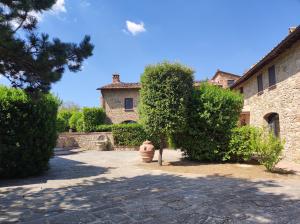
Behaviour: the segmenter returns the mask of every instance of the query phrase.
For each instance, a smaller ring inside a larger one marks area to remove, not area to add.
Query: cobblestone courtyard
[[[43,176],[18,180],[0,180],[0,223],[11,223],[18,222],[42,224],[47,223],[138,223],[271,223],[300,223],[300,178],[296,177],[271,180],[235,178],[229,175],[216,175],[202,176],[186,173],[182,174],[156,170],[145,169],[141,166],[137,166],[140,159],[137,152],[108,152],[89,151],[66,155],[57,156],[51,160],[51,169]],[[165,159],[171,158],[176,152],[166,151],[164,155]]]

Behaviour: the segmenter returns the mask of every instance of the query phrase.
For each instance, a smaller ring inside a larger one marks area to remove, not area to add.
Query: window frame
[[[229,87],[233,85],[235,82],[236,81],[232,79],[228,79],[227,82],[227,86],[229,86]],[[230,83],[231,81],[231,85]]]
[[[257,77],[257,87],[258,93],[262,93],[263,91],[263,74],[259,74]]]
[[[275,86],[277,82],[276,77],[276,72],[275,65],[273,65],[269,67],[268,70],[269,88],[270,87]]]
[[[127,111],[133,111],[133,106],[134,108],[133,102],[133,98],[128,98],[130,97],[124,99],[124,110]],[[130,104],[130,107],[126,107],[128,106],[128,100],[131,100],[129,102],[130,102],[129,106]]]

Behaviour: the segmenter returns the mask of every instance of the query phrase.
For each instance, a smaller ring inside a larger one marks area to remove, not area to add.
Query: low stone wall
[[[93,132],[89,133],[81,132],[67,132],[59,134],[57,141],[57,143],[56,147],[59,148],[65,148],[69,149],[76,148],[82,148],[88,150],[113,150],[114,140],[113,142],[113,137],[111,132]]]
[[[82,148],[86,150],[99,150],[103,151],[107,150],[122,151],[136,151],[140,148],[138,146],[136,147],[114,145],[114,141],[113,137],[112,132],[93,132],[89,133],[81,132],[65,132],[60,134],[59,135],[56,147],[59,148],[71,149],[78,148]]]

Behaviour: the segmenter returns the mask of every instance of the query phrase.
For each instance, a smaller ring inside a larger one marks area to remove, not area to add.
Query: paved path
[[[178,174],[162,172],[157,170],[145,170],[135,165],[140,161],[137,152],[107,152],[88,151],[58,156],[51,160],[51,168],[44,176],[19,180],[0,180],[0,223],[20,222],[41,224],[46,223],[64,223],[68,224],[77,223],[171,223],[276,223],[300,223],[300,180],[293,178],[280,181],[239,179],[228,176],[200,176],[189,174]],[[165,159],[177,157],[176,153],[168,151],[164,154]]]

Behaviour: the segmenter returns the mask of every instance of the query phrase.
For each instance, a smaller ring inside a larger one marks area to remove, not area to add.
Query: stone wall
[[[264,118],[264,116],[270,113],[279,113],[280,137],[285,140],[285,155],[287,159],[298,159],[300,152],[300,40],[291,47],[291,48],[281,55],[270,64],[266,66],[245,82],[236,87],[236,90],[243,86],[244,92],[244,107],[243,111],[250,111],[250,125],[262,127],[267,126],[267,122]],[[275,65],[275,70],[277,83],[274,87],[269,87],[268,72],[268,68],[273,65]],[[258,93],[257,81],[257,77],[259,74],[263,74],[263,92]]]
[[[102,97],[104,109],[105,109],[108,120],[107,122],[116,124],[121,123],[125,121],[138,121],[138,116],[137,107],[139,99],[139,89],[114,89],[112,90],[102,90]],[[125,98],[133,98],[133,110],[125,110]]]
[[[112,133],[110,132],[93,132],[89,133],[79,132],[72,133],[64,132],[66,133],[61,133],[58,138],[56,147],[59,148],[82,148],[88,150],[112,150],[114,145]]]
[[[94,132],[90,133],[80,132],[66,132],[60,134],[57,140],[57,144],[56,147],[59,148],[73,149],[74,148],[82,148],[86,150],[97,150],[106,151],[110,150],[119,151],[137,151],[139,148],[139,146],[135,147],[123,146],[114,145],[114,141],[113,137],[112,132]],[[102,142],[105,142],[105,144],[99,144],[99,139],[101,143]]]

